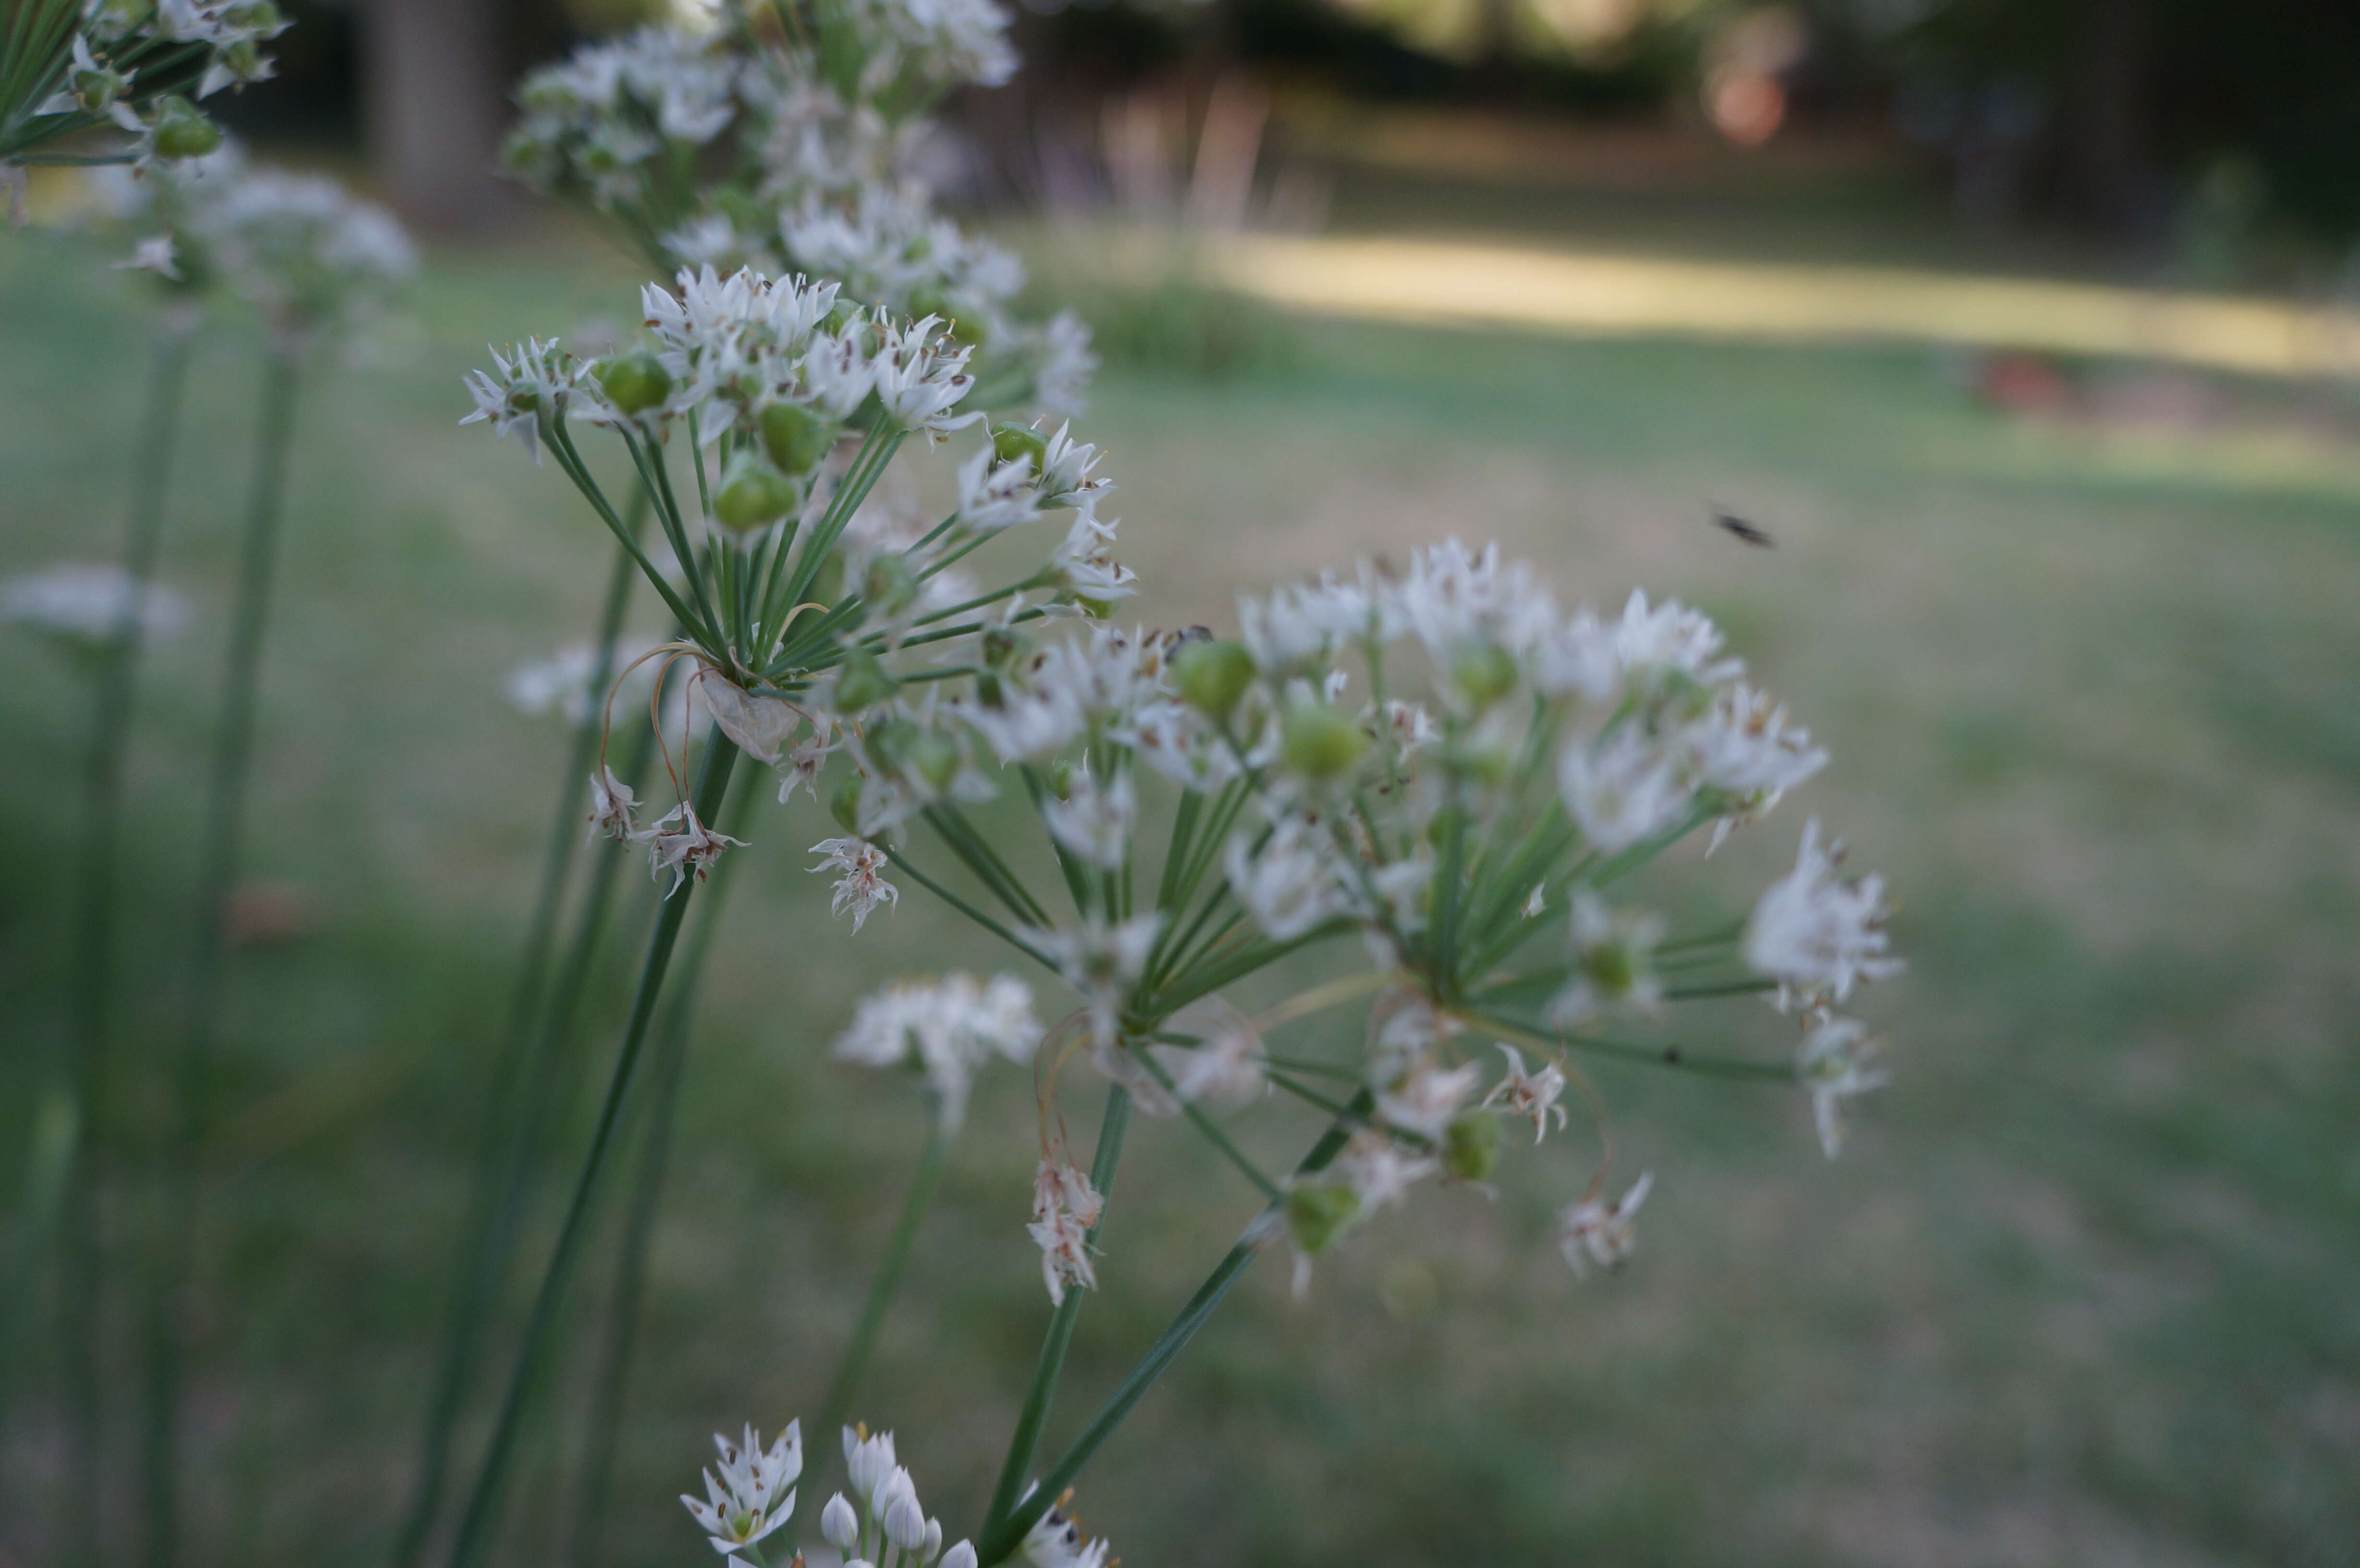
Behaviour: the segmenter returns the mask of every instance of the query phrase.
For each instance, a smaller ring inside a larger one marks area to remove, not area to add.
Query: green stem
[[[944,1173],[953,1135],[939,1114],[931,1115],[928,1134],[915,1176],[892,1237],[874,1276],[843,1360],[822,1404],[820,1417],[808,1436],[820,1454],[829,1452],[829,1437],[846,1423],[854,1394],[873,1354],[875,1341],[914,1250],[916,1239]],[[803,1489],[806,1497],[817,1496],[816,1476]],[[930,1095],[929,1111],[938,1111]]]
[[[440,1509],[455,1429],[476,1361],[489,1301],[504,1269],[515,1230],[499,1220],[513,1206],[500,1174],[517,1164],[502,1155],[515,1146],[513,1124],[538,1098],[526,1084],[528,1058],[543,1007],[569,1014],[587,968],[579,959],[595,943],[616,856],[603,856],[559,992],[544,993],[555,930],[580,835],[582,785],[596,757],[602,711],[637,564],[630,550],[618,544],[602,609],[594,670],[587,685],[588,716],[577,731],[562,777],[542,867],[540,889],[491,1080],[480,1131],[468,1214],[453,1273],[458,1281],[443,1341],[409,1509],[392,1559],[399,1568],[415,1568]],[[642,489],[635,496],[628,526],[635,536],[642,528],[649,499]]]
[[[223,975],[228,903],[238,866],[256,722],[258,681],[275,570],[299,376],[298,365],[290,356],[273,354],[265,372],[259,436],[224,683],[224,700],[209,783],[186,1027],[175,1073],[179,1115],[167,1155],[158,1278],[149,1307],[148,1331],[149,1360],[144,1442],[146,1558],[151,1568],[173,1568],[181,1545],[179,1434],[184,1300],[193,1282],[200,1190],[200,1160]]]
[[[655,1084],[610,1307],[608,1343],[585,1438],[575,1540],[577,1556],[589,1568],[603,1559],[605,1546],[605,1516],[645,1290],[647,1262],[661,1200],[694,1018],[697,983],[718,929],[737,860],[733,855],[716,866],[680,964],[681,978],[658,1040]],[[730,800],[722,833],[740,837],[762,792],[758,779]]]
[[[989,1566],[1005,1561],[1019,1549],[1029,1530],[1177,1357],[1262,1249],[1276,1213],[1274,1204],[1257,1217],[1077,1437],[1022,1501],[1004,1509],[996,1503],[978,1542],[979,1562]],[[1297,1175],[1314,1174],[1330,1163],[1373,1105],[1373,1096],[1365,1087],[1331,1124],[1297,1167]],[[1008,1476],[1002,1475],[1001,1495],[1011,1491]]]
[[[587,1233],[591,1207],[605,1174],[619,1121],[694,892],[693,879],[664,901],[655,927],[609,1084],[563,1223],[531,1311],[496,1423],[467,1501],[450,1558],[451,1568],[475,1568],[491,1547],[514,1450],[526,1410],[547,1362],[552,1330]],[[716,820],[739,751],[718,731],[711,737],[694,805],[700,819]]]
[[[95,1563],[104,1552],[99,1472],[104,1415],[97,1335],[104,1292],[104,1240],[98,1194],[105,1181],[110,1094],[108,1045],[124,773],[145,627],[140,611],[154,575],[173,449],[185,384],[191,330],[168,321],[161,329],[138,448],[122,559],[131,590],[95,682],[93,722],[83,771],[85,818],[79,917],[75,935],[72,1036],[73,1133],[64,1179],[61,1367],[68,1390],[67,1462],[70,1490],[80,1505],[74,1521],[76,1557]]]
[[[994,1520],[1008,1518],[1020,1508],[1025,1476],[1034,1459],[1086,1292],[1076,1287],[1056,1306],[1022,1404],[987,1517]],[[1131,1096],[1120,1084],[1109,1087],[1090,1178],[1102,1198],[1109,1196],[1131,1113]],[[1089,1231],[1088,1245],[1094,1247],[1103,1221],[1103,1209],[1099,1224]]]

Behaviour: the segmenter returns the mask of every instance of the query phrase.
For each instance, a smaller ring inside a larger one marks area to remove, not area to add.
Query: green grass
[[[1866,1006],[1896,1035],[1897,1076],[1839,1164],[1820,1160],[1797,1097],[1601,1069],[1627,1169],[1657,1171],[1639,1258],[1618,1278],[1576,1285],[1550,1246],[1549,1213],[1587,1178],[1583,1139],[1510,1166],[1499,1203],[1436,1192],[1346,1249],[1298,1306],[1274,1267],[1257,1272],[1087,1477],[1083,1517],[1145,1563],[2336,1563],[2359,1562],[2360,1126],[2360,453],[2276,430],[2119,438],[2025,427],[1975,408],[1924,355],[1636,342],[1590,344],[1295,323],[1286,354],[1217,381],[1110,373],[1091,418],[1157,620],[1226,624],[1240,586],[1453,532],[1535,558],[1567,591],[1612,604],[1635,583],[1706,604],[1839,757],[1827,777],[1727,850],[1710,887],[1758,886],[1817,811],[1894,882],[1912,970]],[[481,1083],[563,737],[507,713],[499,676],[588,624],[606,552],[561,479],[455,423],[482,343],[632,314],[623,274],[552,255],[445,256],[426,281],[406,358],[316,376],[301,415],[284,600],[267,678],[253,871],[300,891],[308,934],[235,956],[195,1323],[196,1563],[376,1565],[399,1511]],[[855,939],[798,852],[834,830],[803,800],[759,813],[693,1060],[606,1562],[699,1560],[677,1503],[712,1430],[814,1408],[918,1154],[915,1098],[824,1062],[824,1044],[876,978],[1000,958],[916,891]],[[1047,1312],[1022,1225],[1033,1149],[1023,1075],[982,1090],[865,1398],[955,1532],[978,1510]],[[143,347],[137,289],[51,241],[0,247],[0,572],[112,552]],[[225,330],[206,340],[165,569],[200,604],[197,631],[152,667],[141,729],[123,1049],[139,1091],[169,1041],[198,767],[258,367]],[[0,764],[15,806],[0,836],[0,1171],[20,1170],[37,1086],[63,1034],[58,887],[72,871],[74,695],[42,648],[0,641]],[[1050,1444],[1068,1437],[1252,1210],[1252,1194],[1180,1127],[1138,1127]],[[0,1555],[52,1560],[57,1433],[41,1340],[4,1347]],[[527,1466],[508,1563],[565,1563],[562,1422]],[[1775,1052],[1786,1037],[1766,1009],[1734,1002],[1704,1017],[1732,1048]],[[1706,523],[1716,503],[1767,526],[1779,548],[1749,551]],[[107,1324],[127,1396],[132,1323]],[[118,1268],[140,1211],[113,1214]]]

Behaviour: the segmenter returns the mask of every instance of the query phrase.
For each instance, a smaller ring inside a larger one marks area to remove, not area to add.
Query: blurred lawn
[[[1237,587],[1452,533],[1538,559],[1567,591],[1612,604],[1635,583],[1704,604],[1839,757],[1823,781],[1731,846],[1720,887],[1756,887],[1817,811],[1894,881],[1912,972],[1866,1005],[1896,1036],[1898,1076],[1839,1164],[1819,1160],[1799,1097],[1601,1069],[1627,1170],[1657,1171],[1640,1257],[1621,1277],[1576,1285],[1549,1246],[1549,1214],[1587,1174],[1582,1139],[1510,1167],[1500,1203],[1439,1192],[1360,1239],[1295,1306],[1276,1267],[1261,1269],[1086,1479],[1083,1515],[1140,1568],[1154,1563],[2336,1563],[2360,1562],[2360,1068],[2351,1022],[2360,1012],[2360,454],[2277,423],[2111,437],[1983,412],[1922,354],[1498,337],[1299,323],[1285,352],[1214,383],[1135,367],[1107,375],[1087,432],[1111,449],[1126,546],[1159,621],[1227,623]],[[406,358],[315,376],[303,411],[282,609],[271,650],[253,872],[300,890],[310,932],[237,958],[198,1328],[199,1564],[377,1565],[402,1498],[481,1083],[563,738],[506,710],[499,677],[587,624],[607,551],[559,477],[454,423],[483,343],[631,313],[622,272],[520,251],[438,258]],[[814,1409],[921,1136],[912,1096],[819,1059],[861,988],[888,974],[1000,961],[917,891],[858,938],[829,920],[802,846],[834,831],[809,802],[759,812],[695,1051],[606,1562],[636,1565],[700,1553],[674,1504],[710,1430]],[[1027,1084],[1005,1073],[983,1093],[866,1399],[956,1532],[978,1508],[1045,1315],[1022,1223],[1032,1153]],[[0,572],[113,552],[145,346],[138,289],[55,240],[0,243]],[[150,671],[123,1047],[137,1092],[169,1045],[196,791],[257,367],[223,331],[206,340],[165,568],[201,604],[197,632]],[[18,1170],[34,1086],[62,1032],[58,903],[74,867],[76,697],[38,646],[0,642],[0,761],[17,806],[0,839],[1,1170]],[[1136,1133],[1052,1443],[1071,1432],[1250,1214],[1252,1195],[1181,1128]],[[0,1561],[46,1559],[58,1446],[38,1342],[8,1347]],[[560,1465],[580,1432],[546,1428],[506,1560],[569,1563]],[[1788,1037],[1758,1005],[1710,1016],[1733,1048],[1774,1053]],[[1717,503],[1773,530],[1775,551],[1749,551],[1707,524]]]

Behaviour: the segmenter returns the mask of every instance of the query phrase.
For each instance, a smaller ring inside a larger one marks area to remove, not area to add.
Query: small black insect
[[[1727,512],[1716,509],[1712,516],[1716,525],[1748,545],[1762,549],[1775,548],[1775,540],[1769,533],[1749,522]]]

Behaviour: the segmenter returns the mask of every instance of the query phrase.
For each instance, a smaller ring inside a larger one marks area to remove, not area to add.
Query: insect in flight
[[[1775,548],[1775,540],[1769,533],[1744,519],[1715,507],[1712,519],[1716,525],[1740,540],[1753,547],[1765,549]]]

